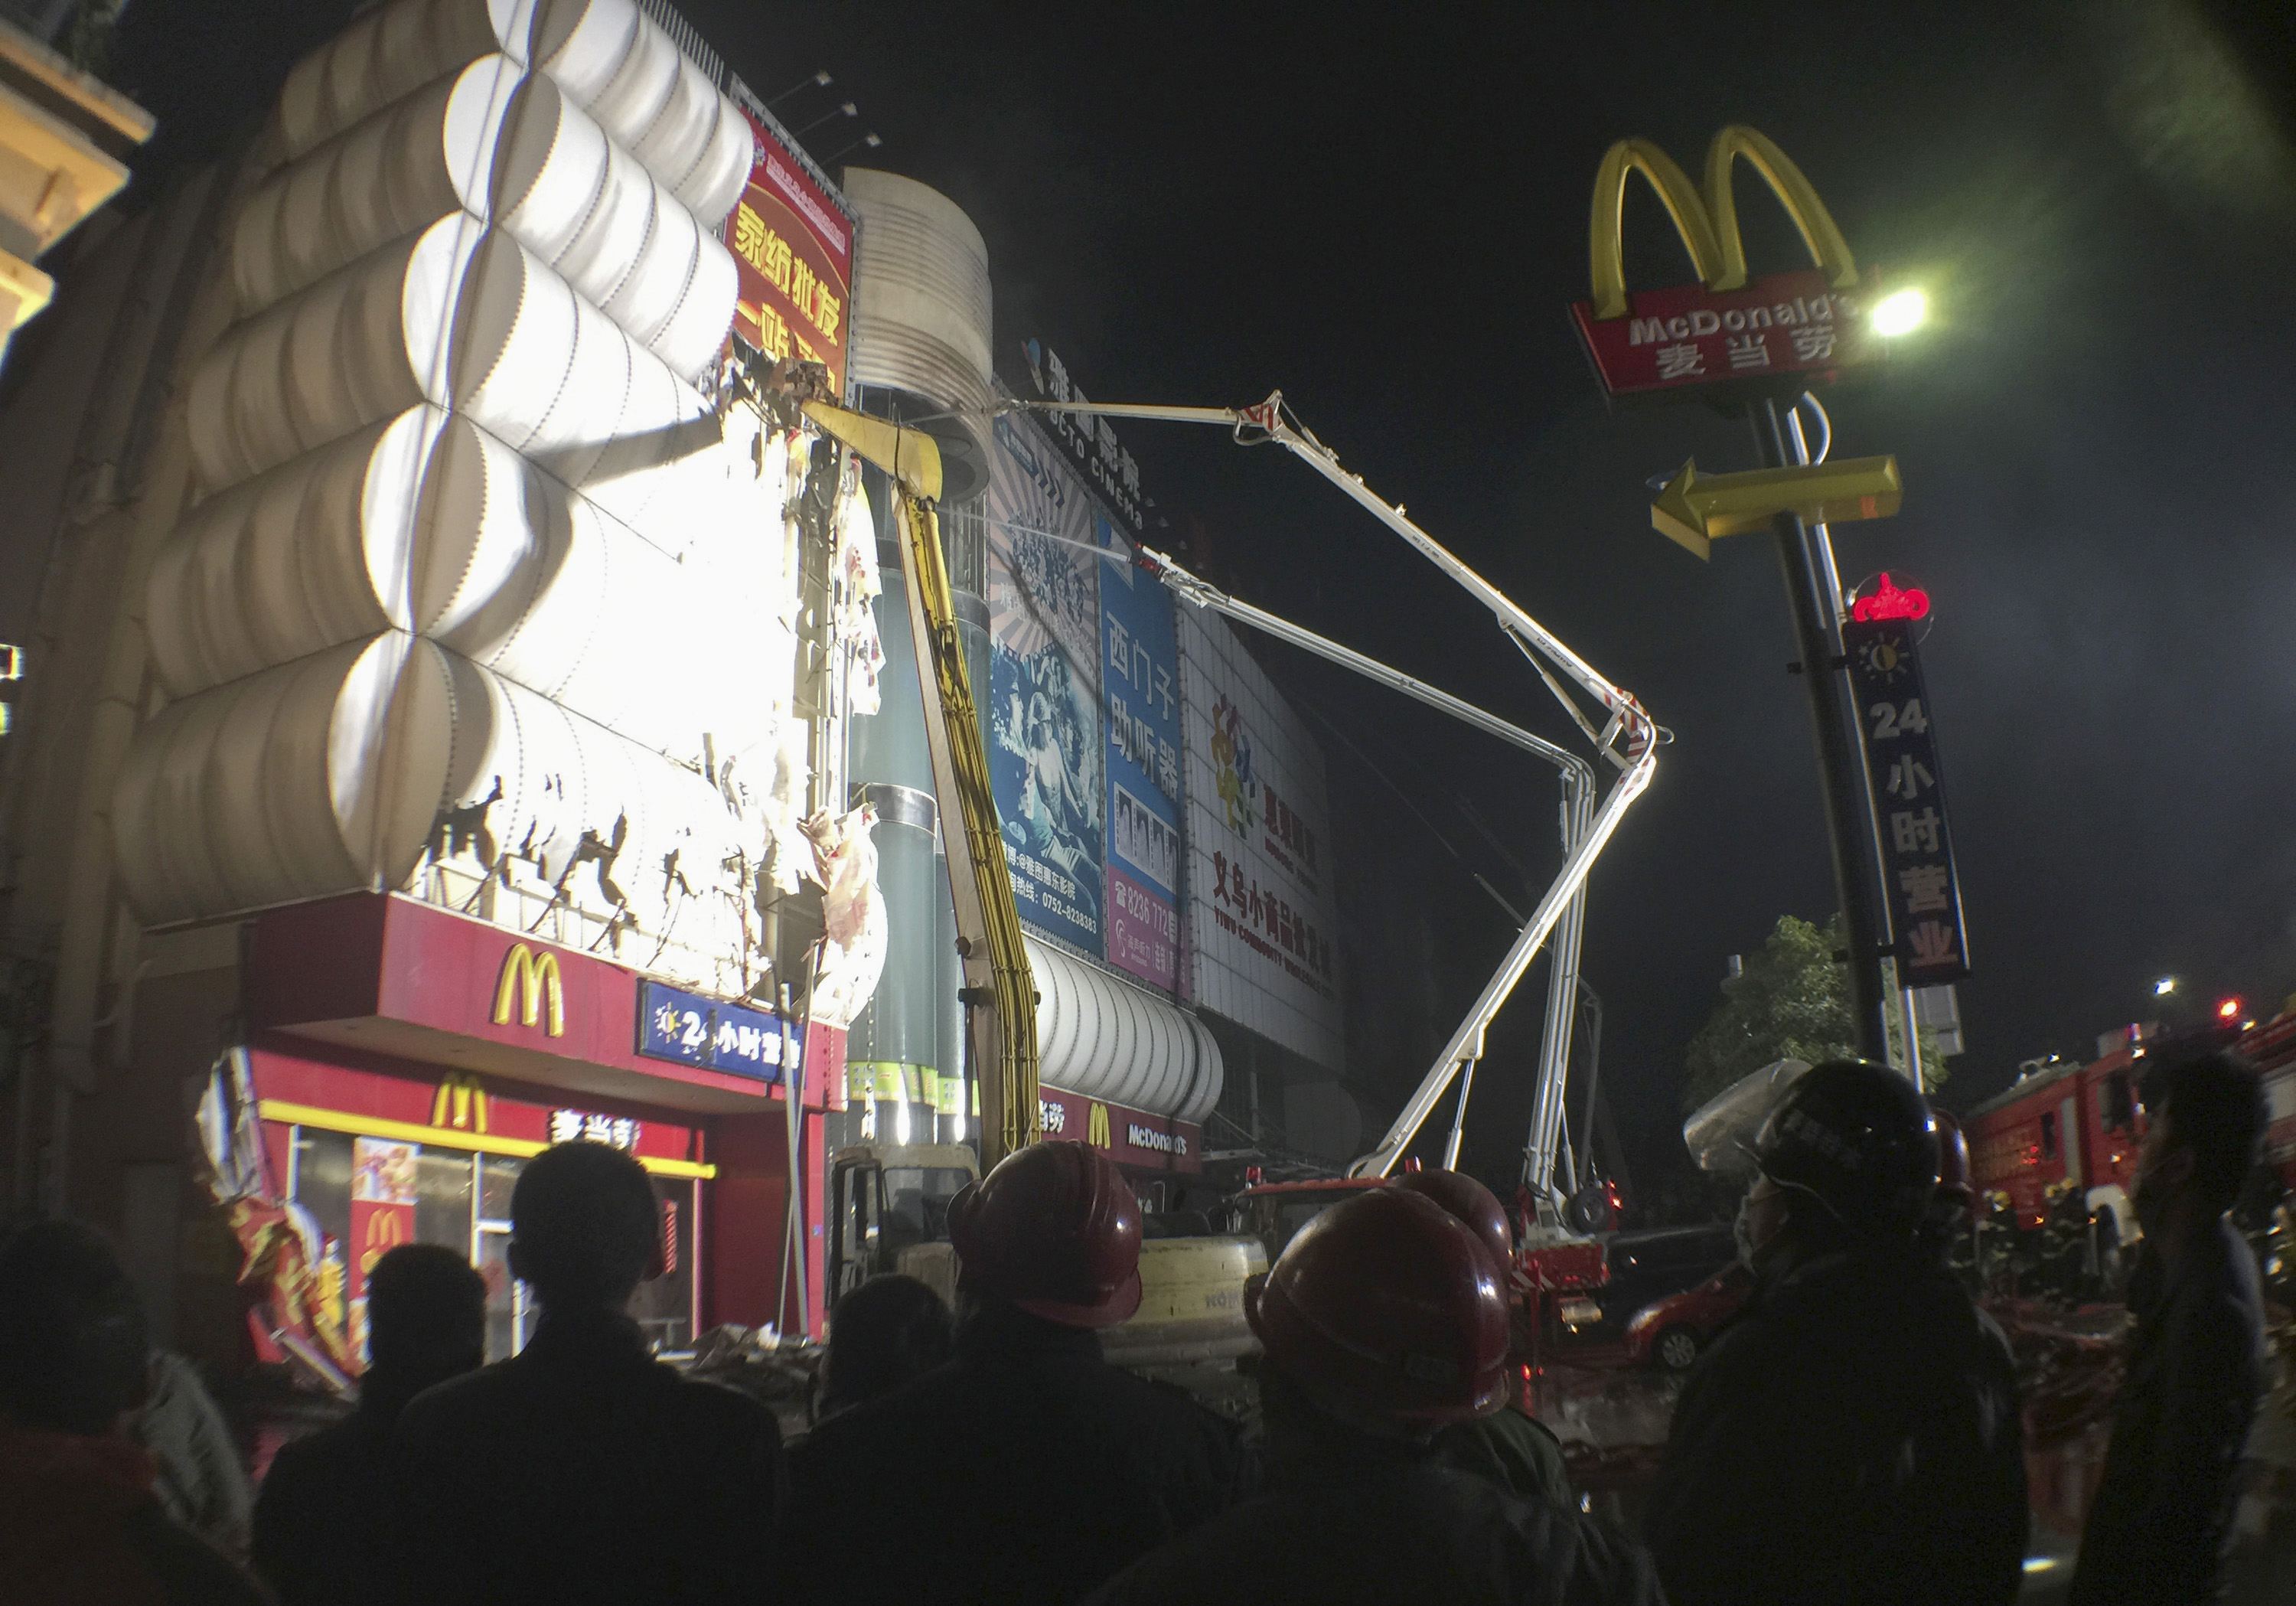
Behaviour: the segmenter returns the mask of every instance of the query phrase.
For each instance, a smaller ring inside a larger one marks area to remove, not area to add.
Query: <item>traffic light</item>
[[[2243,1000],[2234,996],[2223,999],[2217,1007],[2217,1017],[2220,1022],[2228,1024],[2239,1020],[2243,1009]]]

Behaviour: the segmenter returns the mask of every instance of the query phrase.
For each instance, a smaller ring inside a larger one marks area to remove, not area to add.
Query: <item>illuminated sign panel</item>
[[[1735,125],[1719,131],[1708,152],[1703,194],[1664,151],[1643,138],[1620,141],[1607,152],[1595,183],[1589,234],[1591,295],[1572,307],[1574,319],[1605,392],[1614,399],[1721,386],[1758,387],[1773,379],[1806,380],[1879,359],[1885,345],[1860,316],[1865,279],[1823,201],[1791,159],[1757,130]],[[1625,289],[1622,231],[1626,183],[1639,173],[1663,204],[1701,278],[1699,284],[1637,293]],[[1755,168],[1796,225],[1816,266],[1749,282],[1731,180],[1740,160]]]
[[[735,259],[738,285],[734,334],[768,357],[820,363],[827,369],[833,392],[842,395],[847,381],[854,225],[844,209],[786,144],[777,123],[753,106],[744,106],[754,136],[753,163],[748,184],[725,226],[725,243]]]

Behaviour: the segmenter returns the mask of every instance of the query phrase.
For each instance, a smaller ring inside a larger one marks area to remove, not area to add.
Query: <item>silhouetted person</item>
[[[824,1418],[896,1391],[953,1357],[955,1318],[939,1293],[917,1279],[897,1274],[876,1275],[841,1297],[833,1310],[824,1364],[821,1406]]]
[[[1939,1182],[1938,1151],[1927,1104],[1902,1074],[1869,1063],[1834,1060],[1810,1069],[1777,1099],[1754,1143],[1759,1173],[1739,1216],[1740,1248],[1756,1279],[1747,1310],[1696,1362],[1680,1397],[1643,1525],[1670,1601],[1681,1606],[2001,1606],[2018,1595],[2028,1525],[2018,1396],[2007,1343],[1918,1236]]]
[[[370,1366],[362,1378],[357,1408],[348,1419],[283,1446],[266,1475],[254,1512],[253,1562],[285,1606],[344,1606],[389,1600],[393,1554],[392,1493],[387,1454],[389,1437],[405,1405],[422,1390],[478,1369],[484,1363],[486,1284],[463,1256],[441,1246],[414,1243],[392,1249],[376,1263],[366,1281]]]
[[[1140,1561],[1091,1597],[1091,1606],[1262,1606],[1271,1602],[1374,1602],[1386,1606],[1655,1606],[1660,1599],[1651,1563],[1623,1538],[1538,1495],[1524,1499],[1491,1479],[1447,1465],[1434,1439],[1445,1428],[1499,1412],[1511,1390],[1507,1299],[1473,1231],[1430,1195],[1396,1185],[1364,1192],[1322,1214],[1291,1241],[1272,1272],[1247,1287],[1245,1313],[1266,1350],[1260,1375],[1270,1488]]]
[[[156,1470],[151,1454],[128,1436],[129,1420],[150,1388],[150,1355],[141,1306],[117,1258],[101,1235],[72,1223],[40,1220],[20,1229],[0,1245],[0,1602],[7,1606],[250,1606],[266,1597],[215,1548],[166,1515],[154,1492]]]
[[[1017,1151],[952,1201],[948,1224],[961,1263],[956,1358],[905,1388],[823,1421],[791,1454],[792,1488],[787,1533],[791,1600],[865,1602],[1017,1602],[1049,1606],[1074,1601],[1142,1554],[1226,1508],[1236,1496],[1248,1468],[1233,1429],[1178,1391],[1146,1382],[1103,1360],[1097,1333],[1132,1316],[1139,1304],[1140,1215],[1129,1185],[1105,1156],[1081,1143],[1050,1141]]]
[[[2138,1322],[2103,1470],[2087,1519],[2072,1593],[2077,1606],[2180,1606],[2223,1598],[2223,1557],[2237,1495],[2234,1478],[2266,1379],[2259,1271],[2248,1247],[2226,1218],[2255,1160],[2266,1121],[2256,1073],[2234,1056],[2220,1054],[2156,1066],[2143,1081],[2149,1121],[2135,1178],[2135,1207],[2145,1237],[2128,1296]]]
[[[1447,1465],[1487,1478],[1521,1497],[1545,1501],[1568,1511],[1578,1511],[1578,1496],[1570,1483],[1560,1441],[1547,1427],[1523,1409],[1511,1375],[1508,1396],[1498,1410],[1446,1425],[1434,1437],[1435,1450]],[[1513,1235],[1504,1207],[1488,1190],[1466,1174],[1449,1170],[1424,1170],[1398,1175],[1392,1185],[1426,1195],[1468,1227],[1489,1255],[1493,1277],[1513,1315],[1516,1301]]]
[[[640,1281],[661,1269],[660,1207],[638,1161],[604,1144],[561,1144],[528,1161],[512,1191],[510,1265],[540,1299],[541,1317],[521,1355],[424,1392],[404,1409],[391,1440],[408,1594],[423,1602],[753,1602],[775,1597],[772,1536],[782,1497],[783,1461],[778,1426],[765,1406],[725,1387],[688,1380],[653,1358],[626,1306]]]
[[[153,1455],[158,1474],[155,1491],[168,1514],[237,1561],[246,1559],[254,1493],[228,1424],[192,1362],[179,1355],[155,1349],[151,1359],[149,1393],[131,1423],[131,1435]]]

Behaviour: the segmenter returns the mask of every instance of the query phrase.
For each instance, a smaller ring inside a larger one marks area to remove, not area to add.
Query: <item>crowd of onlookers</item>
[[[1488,1190],[1456,1172],[1413,1173],[1325,1211],[1246,1289],[1265,1440],[1103,1359],[1098,1335],[1138,1309],[1141,1217],[1128,1183],[1088,1146],[1049,1141],[1010,1156],[951,1205],[960,1309],[908,1278],[878,1278],[835,1308],[816,1425],[791,1448],[765,1405],[656,1360],[625,1308],[660,1255],[656,1198],[644,1169],[619,1149],[572,1142],[537,1156],[515,1184],[511,1266],[540,1301],[541,1320],[516,1357],[484,1366],[486,1286],[462,1257],[430,1245],[392,1249],[367,1281],[370,1361],[353,1414],[281,1449],[251,1503],[224,1422],[180,1358],[152,1353],[132,1287],[103,1238],[74,1223],[34,1221],[0,1244],[0,1602],[2009,1602],[2021,1586],[2028,1525],[2017,1387],[2005,1342],[1944,1264],[1939,1129],[1918,1091],[1880,1067],[1835,1061],[1795,1082],[1765,1121],[1736,1233],[1758,1291],[1690,1374],[1635,1539],[1585,1514],[1553,1436],[1525,1412],[1511,1341],[1509,1223]],[[2262,1133],[2254,1074],[2222,1055],[2156,1067],[2136,1200],[2146,1232],[2128,1373],[2073,1590],[2080,1606],[2214,1599],[2239,1454],[2263,1385],[2257,1269],[2225,1219]]]

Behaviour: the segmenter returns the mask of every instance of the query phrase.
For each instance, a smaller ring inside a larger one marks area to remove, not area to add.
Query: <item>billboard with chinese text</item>
[[[1337,913],[1331,862],[1322,753],[1226,622],[1194,608],[1178,611],[1186,822],[1187,953],[1182,989],[1192,1001],[1329,1068],[1342,1065]]]
[[[1146,531],[1152,503],[1142,491],[1137,462],[1120,444],[1110,418],[1063,411],[1048,411],[1033,415],[1072,468],[1113,511],[1119,527],[1136,539]],[[1033,399],[1083,405],[1087,399],[1058,354],[1037,340],[1028,340],[1021,346]]]
[[[827,368],[833,391],[845,391],[854,234],[852,220],[840,202],[784,143],[776,126],[752,109],[744,109],[756,143],[749,182],[725,226],[725,242],[735,259],[738,284],[734,334],[769,357],[820,362]]]
[[[997,419],[988,497],[991,659],[985,721],[988,763],[1019,913],[1025,924],[1096,959],[1103,957],[1104,830],[1108,795],[1098,669],[1103,638],[1095,514],[1087,497],[1032,421],[1009,415]]]
[[[1941,768],[1911,618],[1851,620],[1842,631],[1874,808],[1884,894],[1894,935],[1893,949],[1904,985],[1921,987],[1952,982],[1969,975],[1965,935],[1952,841],[1941,785]]]
[[[1099,544],[1112,555],[1102,564],[1099,579],[1103,642],[1101,673],[1108,739],[1106,956],[1110,963],[1167,992],[1177,991],[1179,943],[1181,732],[1173,597],[1162,585],[1131,563],[1132,546],[1105,516],[1097,520]]]

